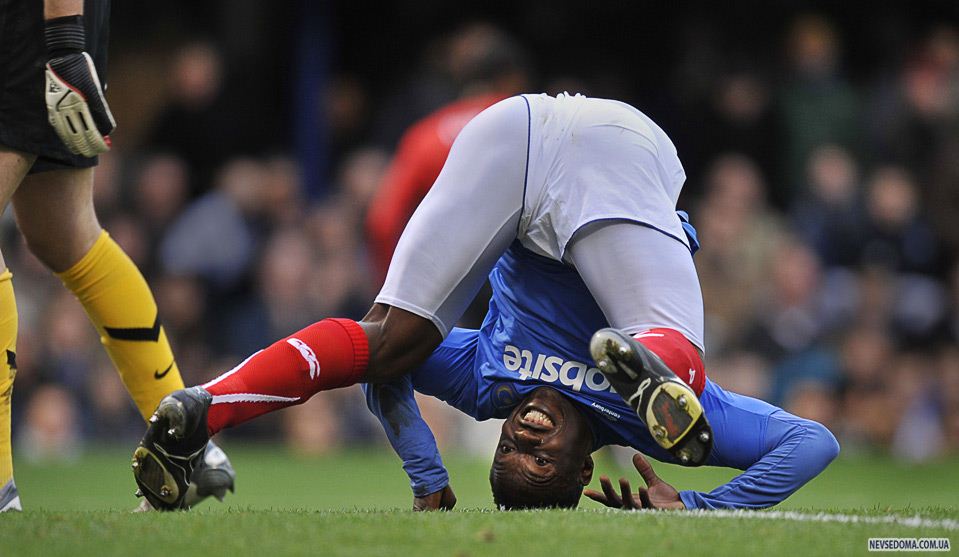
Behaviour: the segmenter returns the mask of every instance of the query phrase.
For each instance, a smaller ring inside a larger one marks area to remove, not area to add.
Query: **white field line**
[[[791,521],[798,522],[810,522],[856,524],[895,525],[916,528],[936,528],[950,530],[959,530],[959,520],[951,519],[937,519],[925,518],[918,515],[912,516],[890,515],[884,516],[820,513],[807,513],[792,511],[720,510],[694,510],[692,511],[665,511],[678,518],[686,517],[695,518],[724,518]],[[641,513],[659,514],[664,511],[648,510],[637,511]]]

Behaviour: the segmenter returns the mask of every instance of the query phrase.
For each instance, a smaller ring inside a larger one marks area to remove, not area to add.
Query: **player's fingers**
[[[647,489],[643,488],[639,488],[639,497],[644,509],[645,508],[650,509],[656,508],[651,503]]]
[[[640,501],[636,499],[631,491],[631,487],[629,481],[625,478],[620,478],[619,482],[621,495],[623,502],[623,507],[632,510],[637,510],[643,508],[643,507]]]
[[[634,466],[642,477],[647,486],[651,486],[661,481],[648,461],[639,453],[635,453],[632,459]]]
[[[73,154],[80,154],[73,144],[73,139],[70,134],[65,131],[70,128],[66,118],[63,114],[59,112],[51,113],[50,122],[60,139],[68,148]]]
[[[59,110],[59,120],[61,128],[57,131],[64,143],[73,154],[86,156],[84,152],[86,139],[84,138],[78,114],[72,109]]]
[[[607,498],[601,493],[594,490],[588,489],[583,491],[583,495],[601,504],[605,505],[609,505]]]
[[[602,490],[605,495],[609,505],[621,508],[623,504],[622,500],[616,493],[609,478],[606,476],[601,476],[600,481]]]

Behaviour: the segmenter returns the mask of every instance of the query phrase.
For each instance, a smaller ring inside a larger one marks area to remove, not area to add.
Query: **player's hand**
[[[640,453],[636,453],[632,459],[634,465],[646,484],[647,488],[639,488],[639,492],[633,493],[629,481],[625,478],[620,478],[619,482],[620,492],[616,492],[609,478],[605,475],[600,477],[602,493],[592,490],[585,490],[583,494],[591,499],[609,507],[629,510],[648,509],[686,509],[676,489],[659,478],[652,467]]]
[[[49,121],[61,139],[72,153],[92,157],[109,150],[111,145],[109,135],[115,127],[115,122],[103,94],[103,89],[91,58],[85,51],[82,20],[78,15],[49,21],[46,28],[47,45],[50,56],[45,71],[46,83],[45,96]]]
[[[452,510],[456,503],[456,498],[450,486],[448,485],[441,490],[422,497],[414,497],[413,510],[418,511],[447,510]]]

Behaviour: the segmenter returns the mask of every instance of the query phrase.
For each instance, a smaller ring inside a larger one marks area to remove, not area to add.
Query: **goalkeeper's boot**
[[[606,328],[594,333],[590,343],[590,352],[598,368],[609,381],[615,390],[637,414],[646,425],[655,442],[669,452],[684,466],[698,466],[703,464],[709,456],[712,446],[712,431],[700,402],[692,389],[684,382],[654,353],[630,336],[616,329]]]
[[[209,441],[207,429],[207,413],[213,397],[200,386],[174,392],[163,399],[150,419],[148,428],[133,455],[132,468],[139,491],[156,510],[175,510],[188,508],[187,495],[194,472],[203,462]]]
[[[19,494],[13,479],[10,479],[0,490],[0,512],[15,511],[22,511]]]
[[[208,441],[203,457],[192,473],[191,480],[184,502],[187,508],[191,508],[208,497],[213,497],[222,502],[227,492],[234,492],[236,474],[225,452],[212,441]]]
[[[236,474],[226,453],[211,440],[207,445],[202,459],[194,469],[184,502],[184,508],[192,508],[207,498],[211,496],[222,502],[227,492],[234,492]],[[147,498],[143,498],[134,512],[142,512],[156,510]],[[138,494],[142,496],[143,492],[139,489]]]

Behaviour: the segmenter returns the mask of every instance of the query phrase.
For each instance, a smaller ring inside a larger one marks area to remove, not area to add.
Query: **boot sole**
[[[613,383],[627,382],[635,385],[634,392],[627,397],[620,393],[631,407],[635,408],[638,416],[646,425],[654,441],[664,449],[672,453],[683,465],[694,466],[703,464],[711,451],[712,439],[711,431],[702,406],[692,389],[677,378],[654,384],[652,373],[647,369],[632,369],[639,362],[642,366],[643,359],[623,334],[616,329],[602,329],[593,335],[590,344],[590,352],[599,370]]]
[[[154,441],[147,446],[141,444],[134,452],[131,465],[136,482],[145,496],[155,508],[166,510],[179,508],[179,504],[182,500],[181,494],[188,486],[180,486],[175,477],[168,467],[169,458],[160,452]],[[186,415],[184,404],[171,397],[166,397],[161,402],[151,419],[151,428],[157,428],[160,436],[167,435],[177,438],[182,437],[185,429]]]

